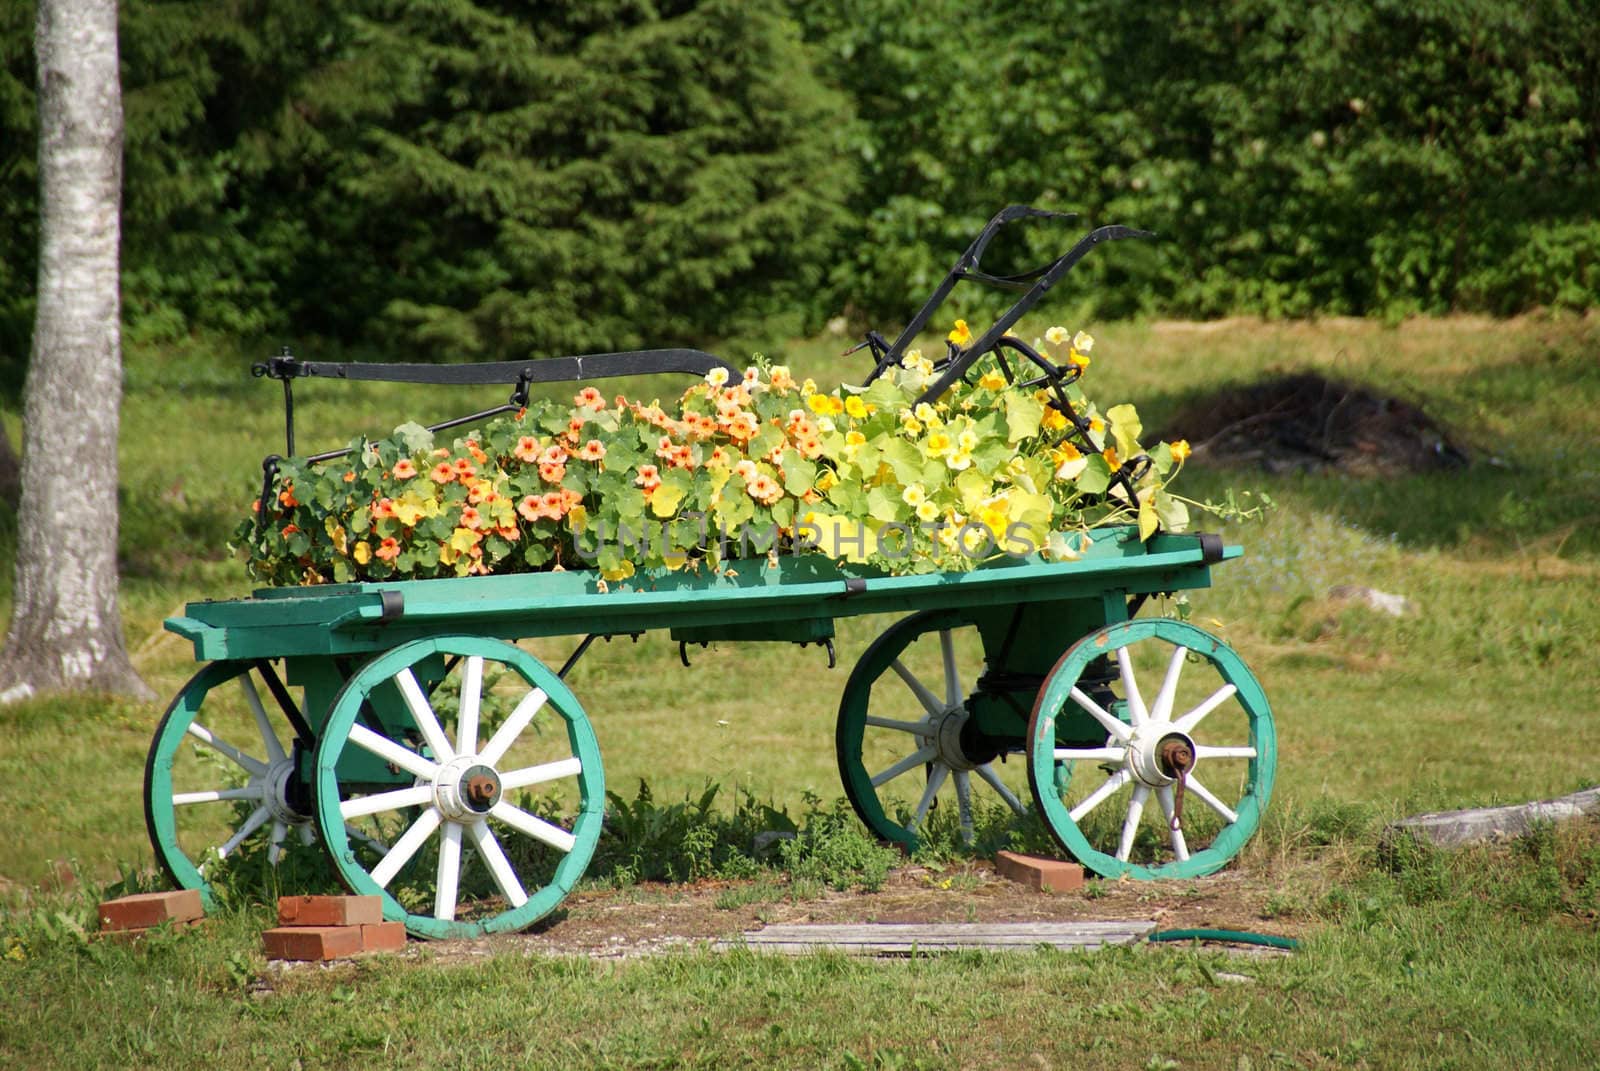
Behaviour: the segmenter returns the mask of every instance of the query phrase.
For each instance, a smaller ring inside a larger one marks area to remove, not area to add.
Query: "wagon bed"
[[[712,639],[821,639],[821,625],[835,618],[926,610],[1129,597],[1207,587],[1211,564],[1240,556],[1240,547],[1224,547],[1216,536],[1162,534],[1143,544],[1132,526],[1095,531],[1090,546],[1078,560],[1050,562],[1035,556],[1002,559],[968,572],[889,575],[815,555],[735,560],[719,571],[668,571],[607,583],[592,571],[539,572],[501,576],[265,589],[246,599],[198,602],[164,623],[169,630],[193,642],[197,661],[369,653],[425,636],[468,628],[473,634],[515,639],[577,634],[629,634],[670,628],[674,639],[696,642]]]

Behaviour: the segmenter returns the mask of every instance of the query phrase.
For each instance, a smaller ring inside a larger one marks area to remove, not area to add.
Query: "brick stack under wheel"
[[[269,960],[320,961],[336,960],[365,953],[402,950],[407,942],[404,923],[383,921],[381,898],[376,896],[288,896],[279,899],[279,925],[263,932],[263,949]]]

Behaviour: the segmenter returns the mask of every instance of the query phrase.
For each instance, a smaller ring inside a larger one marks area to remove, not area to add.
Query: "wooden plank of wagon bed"
[[[1142,940],[1156,929],[1155,921],[1029,922],[969,924],[778,924],[742,934],[740,938],[717,944],[721,950],[745,947],[755,950],[792,954],[805,954],[825,950],[857,955],[903,955],[964,950],[1027,951],[1046,946],[1061,950],[1093,951],[1108,945],[1126,945]]]

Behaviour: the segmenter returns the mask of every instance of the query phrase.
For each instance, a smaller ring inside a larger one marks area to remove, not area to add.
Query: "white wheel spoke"
[[[1128,646],[1117,649],[1116,655],[1119,667],[1131,724],[1136,728],[1144,724],[1148,719],[1148,713],[1138,687]]]
[[[310,822],[301,822],[297,824],[299,838],[304,846],[310,846],[314,844],[316,839],[316,832]]]
[[[934,766],[930,775],[924,791],[917,805],[912,819],[908,828],[915,830],[924,820],[938,791],[943,784],[949,772],[949,768],[941,763]]]
[[[1158,722],[1170,720],[1178,683],[1182,667],[1188,654],[1188,649],[1180,645],[1175,648],[1167,669],[1161,688],[1150,711],[1151,718]]]
[[[469,656],[466,660],[463,673],[456,733],[456,749],[459,754],[473,754],[476,750],[481,702],[484,661],[481,656]]]
[[[255,720],[270,763],[282,761],[287,756],[272,727],[257,690],[249,674],[245,673],[238,678],[243,694]]]
[[[909,770],[932,760],[936,754],[936,749],[930,746],[924,747],[895,763],[872,778],[871,783],[874,788],[878,787],[890,780],[903,774]]]
[[[915,735],[928,736],[931,730],[931,723],[926,719],[920,722],[910,722],[868,715],[865,720],[866,724],[870,726],[900,731]]]
[[[1166,820],[1171,844],[1175,857],[1179,861],[1188,860],[1189,854],[1185,836],[1181,828],[1181,822],[1175,829],[1174,824],[1175,805],[1173,788],[1169,785],[1157,788],[1156,793]]]
[[[375,732],[361,724],[352,725],[348,738],[349,742],[418,777],[432,779],[439,771],[438,764]]]
[[[270,844],[268,851],[268,860],[270,865],[276,866],[282,854],[282,845],[288,830],[287,823],[281,819],[274,819],[271,833]]]
[[[1186,791],[1195,795],[1208,805],[1220,816],[1230,823],[1238,821],[1238,815],[1200,782],[1191,773],[1186,778]]]
[[[975,772],[999,795],[1016,814],[1021,815],[1025,813],[1025,808],[1021,801],[1008,787],[993,768],[993,763],[986,763],[975,768]]]
[[[494,835],[489,829],[486,822],[480,821],[468,827],[469,833],[478,852],[488,867],[498,887],[513,907],[519,907],[526,903],[528,898],[521,884]]]
[[[437,808],[429,807],[404,833],[378,864],[371,869],[370,875],[380,888],[385,888],[398,872],[416,853],[427,839],[440,825],[443,817]]]
[[[964,843],[970,845],[974,837],[974,826],[970,780],[970,774],[966,771],[954,772],[954,779],[958,801],[961,835]]]
[[[1098,760],[1112,762],[1123,762],[1126,757],[1126,748],[1110,746],[1094,748],[1054,748],[1053,757],[1057,760]]]
[[[563,852],[571,852],[577,843],[573,835],[553,824],[501,799],[489,812],[492,816],[523,833]]]
[[[1145,803],[1151,793],[1149,787],[1143,784],[1137,784],[1134,789],[1122,831],[1120,843],[1116,855],[1117,859],[1124,862],[1128,860],[1135,839]]]
[[[503,773],[500,777],[503,792],[526,787],[580,774],[582,769],[581,761],[576,757],[561,760]]]
[[[446,822],[442,831],[436,876],[435,917],[449,922],[454,919],[458,893],[461,849],[461,826],[453,822]]]
[[[264,804],[252,811],[232,837],[216,850],[217,858],[224,858],[231,853],[248,837],[261,827],[270,818],[270,810]]]
[[[1199,723],[1205,717],[1237,692],[1237,687],[1231,683],[1225,685],[1174,723],[1175,731],[1186,733],[1191,732]]]
[[[407,807],[419,806],[431,802],[434,795],[433,786],[428,784],[352,798],[340,802],[340,814],[346,820]]]
[[[172,803],[177,806],[213,802],[250,799],[261,801],[265,799],[266,788],[262,785],[254,784],[241,787],[217,790],[176,793],[172,796]]]
[[[959,674],[956,661],[953,630],[945,629],[940,632],[940,639],[942,654],[947,705],[953,708],[962,702],[963,698]]]
[[[1254,747],[1242,746],[1210,746],[1197,744],[1195,749],[1196,759],[1247,758],[1257,758],[1257,751]]]
[[[1079,821],[1102,802],[1113,794],[1131,779],[1131,775],[1125,768],[1110,776],[1105,783],[1083,800],[1068,813],[1073,822]]]
[[[450,744],[430,704],[410,668],[399,670],[394,679],[418,729],[437,761],[446,762],[455,757],[455,750]]]
[[[1101,706],[1079,688],[1074,686],[1070,693],[1072,699],[1089,714],[1114,738],[1125,742],[1131,739],[1132,731],[1130,727]]]
[[[898,658],[891,663],[891,669],[905,682],[929,715],[936,716],[944,712],[944,706],[934,694],[904,666]]]
[[[494,766],[531,722],[533,718],[548,700],[546,693],[541,688],[534,688],[517,706],[478,755],[485,765]]]
[[[187,727],[187,732],[231,760],[237,765],[256,776],[264,776],[268,770],[267,765],[241,751],[217,737],[196,720]]]

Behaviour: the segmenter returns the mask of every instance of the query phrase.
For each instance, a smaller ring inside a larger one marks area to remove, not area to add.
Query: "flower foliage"
[[[357,440],[344,458],[314,466],[292,460],[281,463],[267,508],[237,530],[253,579],[279,585],[480,575],[560,568],[595,568],[609,581],[645,568],[715,568],[730,558],[812,551],[894,573],[967,570],[1002,554],[1075,558],[1082,532],[1099,525],[1132,521],[1146,539],[1159,527],[1182,530],[1187,511],[1165,488],[1187,454],[1187,443],[1164,443],[1145,451],[1137,410],[1126,403],[1102,410],[1072,381],[1059,395],[1014,383],[993,357],[985,357],[935,403],[915,401],[936,375],[934,363],[915,350],[866,388],[844,387],[826,393],[759,359],[740,379],[719,368],[686,390],[671,408],[582,388],[568,404],[545,402],[496,419],[445,444],[414,423],[379,441]],[[1053,327],[1038,344],[1065,366],[1087,367],[1093,339]]]

